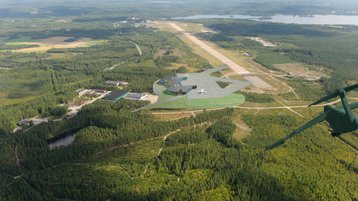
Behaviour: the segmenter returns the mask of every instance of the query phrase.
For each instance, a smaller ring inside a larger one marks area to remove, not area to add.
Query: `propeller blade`
[[[267,150],[271,150],[283,144],[289,139],[299,134],[303,131],[325,120],[326,120],[327,114],[325,113],[323,113],[321,114],[298,129],[292,132],[286,136],[268,147],[267,146]]]
[[[337,91],[320,99],[310,104],[308,107],[312,107],[311,106],[319,104],[330,99],[334,98],[339,95],[339,92]]]
[[[336,97],[340,95],[340,93],[337,89],[336,92],[333,93],[324,97],[313,103],[308,106],[309,107],[313,105],[316,105],[328,100]],[[344,88],[343,89],[347,92],[348,92],[358,88],[358,83]]]
[[[269,151],[274,149],[280,146],[285,143],[285,140],[281,139],[279,140],[273,144],[269,146],[268,146],[266,150],[270,150]]]
[[[350,104],[350,108],[353,110],[358,108],[358,102],[356,103],[354,103]]]
[[[344,88],[345,91],[348,92],[358,88],[358,83],[353,85],[352,85]]]

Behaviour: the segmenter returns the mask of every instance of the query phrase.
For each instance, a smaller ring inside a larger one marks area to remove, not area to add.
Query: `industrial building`
[[[180,84],[182,81],[187,79],[187,77],[180,77],[180,78],[175,75],[169,75],[171,76],[166,76],[159,80],[158,84],[160,84],[166,86],[170,86],[178,84]]]
[[[180,84],[176,84],[176,85],[169,86],[167,89],[167,93],[175,95],[184,95],[188,93],[193,89],[194,89],[198,88],[194,85],[188,85],[184,86]]]
[[[115,101],[115,102],[118,101],[123,98],[127,96],[128,94],[128,92],[126,91],[121,90],[119,91],[113,91],[106,96],[105,97],[104,99],[106,100]]]
[[[184,95],[188,93],[193,89],[195,89],[198,87],[195,85],[182,85],[181,83],[186,80],[187,80],[187,76],[177,77],[177,75],[172,75],[164,77],[158,81],[158,84],[165,86],[167,90],[165,91],[169,94],[176,95]]]

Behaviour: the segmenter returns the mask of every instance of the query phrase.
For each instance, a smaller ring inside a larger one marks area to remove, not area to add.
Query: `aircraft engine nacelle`
[[[333,131],[332,133],[331,131],[331,135],[334,137],[338,137],[343,134],[338,132]]]

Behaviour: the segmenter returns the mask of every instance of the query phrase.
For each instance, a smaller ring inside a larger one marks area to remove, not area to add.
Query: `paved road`
[[[188,32],[178,25],[172,22],[169,22],[170,27],[171,26],[190,40],[206,51],[213,56],[219,60],[223,63],[227,65],[238,74],[243,76],[246,80],[250,81],[255,87],[262,89],[269,90],[273,90],[272,86],[267,83],[258,77],[253,75],[243,67],[237,64],[228,58],[224,55],[197,38]]]

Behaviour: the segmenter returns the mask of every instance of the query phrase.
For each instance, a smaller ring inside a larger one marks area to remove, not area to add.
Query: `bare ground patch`
[[[158,102],[158,97],[159,96],[150,94],[145,98],[142,100],[146,101],[150,101],[151,104],[153,104],[157,102]]]
[[[233,135],[234,138],[241,141],[251,134],[251,128],[243,121],[238,117],[236,117],[233,121],[237,128],[236,129]]]
[[[327,72],[323,72],[325,71],[321,68],[313,69],[311,68],[307,65],[300,63],[289,63],[287,64],[275,64],[274,66],[278,68],[278,69],[287,73],[287,76],[296,77],[301,77],[308,80],[317,80],[321,78],[322,77],[327,77]]]
[[[246,37],[249,39],[257,42],[261,44],[265,47],[276,47],[277,45],[271,42],[259,37]]]

